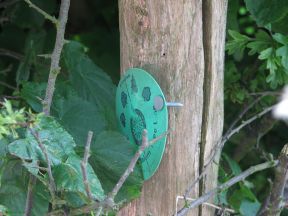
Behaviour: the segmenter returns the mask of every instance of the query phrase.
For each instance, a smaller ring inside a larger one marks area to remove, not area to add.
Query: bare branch
[[[1,85],[12,90],[17,90],[17,88],[13,86],[2,81],[0,81],[0,85]]]
[[[273,109],[275,105],[274,105],[267,108],[266,108],[261,112],[255,115],[249,119],[245,121],[242,122],[242,124],[235,128],[228,131],[227,132],[216,145],[212,151],[209,159],[205,165],[204,166],[202,172],[189,186],[186,191],[184,197],[188,197],[191,192],[193,188],[206,174],[206,172],[210,169],[208,169],[210,164],[213,162],[216,156],[222,149],[224,145],[230,138],[241,130],[241,129],[250,124],[257,119],[261,117],[269,112]]]
[[[91,201],[93,200],[91,191],[89,183],[87,176],[87,165],[90,154],[90,147],[93,135],[93,132],[91,131],[88,132],[87,141],[85,146],[85,150],[82,162],[81,163],[81,167],[83,179],[83,181],[85,188],[87,196]]]
[[[198,206],[202,204],[212,197],[213,196],[220,191],[224,190],[239,182],[244,180],[245,179],[249,176],[255,173],[275,166],[278,165],[279,161],[275,160],[276,161],[270,161],[260,164],[253,166],[236,176],[231,179],[223,184],[211,190],[200,197],[194,201],[190,202],[187,207],[183,207],[180,211],[177,212],[176,216],[183,216],[187,214],[189,210]]]
[[[47,19],[53,23],[57,26],[58,24],[58,20],[54,17],[49,14],[37,6],[29,0],[24,0],[29,6],[30,7],[34,9],[39,13],[45,17]]]
[[[63,47],[64,43],[64,39],[65,29],[68,17],[68,13],[70,5],[70,0],[62,0],[61,3],[57,28],[56,39],[55,46],[51,56],[51,63],[48,81],[45,97],[45,98],[43,102],[43,112],[47,115],[49,115],[54,92],[55,88],[55,84],[57,77],[57,76],[60,71],[59,60],[60,62],[60,57]]]
[[[269,202],[265,202],[265,206],[263,206],[261,212],[258,213],[259,216],[279,216],[283,208],[285,203],[283,202],[284,198],[283,196],[285,185],[287,181],[288,175],[287,176],[288,170],[288,144],[286,144],[283,148],[279,156],[279,163],[276,169],[274,182],[272,187],[271,192],[267,200]]]
[[[15,59],[21,61],[24,57],[24,56],[16,52],[2,48],[0,48],[0,56],[7,56]]]

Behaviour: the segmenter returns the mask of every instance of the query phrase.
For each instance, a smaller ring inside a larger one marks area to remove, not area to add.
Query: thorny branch
[[[55,46],[51,56],[51,64],[49,74],[48,82],[46,90],[45,98],[43,102],[43,112],[47,115],[49,115],[54,92],[55,88],[55,85],[58,73],[60,72],[60,68],[59,64],[60,60],[60,56],[63,48],[64,43],[64,39],[65,29],[68,17],[68,13],[70,5],[70,0],[62,0],[61,3],[59,15],[59,18],[57,22],[58,24],[56,25],[57,29]]]
[[[221,185],[211,190],[203,195],[197,199],[189,203],[188,206],[184,207],[180,210],[179,210],[175,216],[183,216],[187,214],[189,210],[198,206],[205,202],[210,198],[220,191],[224,190],[239,182],[244,180],[245,179],[249,176],[255,173],[278,165],[279,161],[277,160],[273,160],[275,161],[270,161],[260,164],[253,166],[241,173],[239,175],[232,178],[228,181]]]
[[[90,154],[90,147],[93,135],[93,132],[91,131],[88,132],[87,141],[85,146],[85,150],[82,162],[81,163],[81,167],[83,179],[83,181],[85,188],[87,196],[91,201],[93,200],[92,197],[92,195],[89,183],[87,176],[87,165]]]
[[[54,49],[51,56],[51,62],[49,74],[48,82],[46,90],[45,98],[43,102],[43,111],[46,115],[50,115],[50,109],[54,92],[56,79],[60,69],[59,65],[60,57],[64,43],[64,39],[65,29],[68,17],[68,13],[70,5],[70,0],[62,0],[61,2],[59,16],[58,20],[54,17],[50,15],[34,4],[29,0],[24,0],[29,6],[37,11],[41,14],[47,19],[56,25],[56,39]],[[50,181],[49,188],[52,198],[52,207],[54,210],[55,184],[54,179],[52,175],[51,166],[47,152],[43,144],[41,149],[45,155],[48,166],[48,173]],[[29,206],[32,208],[32,199],[31,197],[30,202],[26,202],[26,207]],[[31,174],[30,179],[34,177]],[[41,148],[41,141],[39,145]],[[16,55],[12,55],[13,57]],[[35,138],[37,139],[37,135]]]

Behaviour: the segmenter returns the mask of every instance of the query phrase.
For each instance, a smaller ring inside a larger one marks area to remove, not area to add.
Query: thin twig
[[[184,195],[184,197],[188,197],[191,192],[193,188],[206,174],[209,169],[208,169],[210,164],[214,161],[215,157],[219,151],[220,153],[224,145],[230,138],[241,130],[241,129],[250,124],[257,119],[261,117],[269,112],[273,109],[275,105],[274,105],[267,108],[266,108],[261,112],[255,115],[249,119],[245,121],[242,122],[242,124],[232,130],[231,129],[229,133],[226,133],[216,145],[211,153],[211,155],[209,159],[206,164],[205,164],[201,173],[189,186],[186,191]]]
[[[206,205],[213,208],[220,210],[224,210],[225,212],[234,213],[235,213],[235,210],[227,208],[224,207],[224,208],[208,202],[203,202],[202,205]],[[182,199],[186,201],[193,201],[197,200],[193,198],[189,198],[182,196],[177,196],[176,199],[176,208],[175,215],[177,215],[178,209],[177,211],[178,201],[180,199]]]
[[[60,71],[59,60],[60,62],[60,57],[63,47],[64,43],[64,39],[65,29],[68,17],[68,13],[70,4],[70,0],[62,0],[61,3],[59,15],[59,23],[57,26],[56,40],[54,49],[51,56],[51,64],[49,74],[48,82],[46,90],[45,98],[43,102],[43,112],[47,115],[49,115],[54,92],[55,88],[55,84],[57,77],[57,76]]]
[[[180,211],[177,212],[176,216],[183,216],[187,214],[189,210],[198,206],[202,204],[208,200],[217,193],[230,187],[239,182],[244,180],[249,176],[255,173],[278,165],[279,161],[277,160],[273,160],[275,161],[270,161],[260,164],[253,166],[236,176],[232,178],[228,181],[221,185],[211,190],[200,197],[194,201],[190,202],[187,207],[183,207]]]
[[[1,3],[0,4],[0,8],[7,8],[7,7],[16,3],[20,1],[21,0],[9,0],[5,1]]]
[[[37,6],[29,0],[24,0],[29,6],[30,7],[34,9],[39,13],[42,15],[47,19],[57,26],[58,24],[58,20],[53,16],[52,16]]]
[[[17,90],[17,88],[13,86],[2,81],[0,81],[0,85],[1,85],[12,90]]]
[[[25,209],[24,216],[30,216],[32,211],[33,199],[33,188],[35,187],[33,187],[36,183],[37,177],[32,174],[30,174],[28,186],[28,189],[26,199]]]
[[[36,140],[41,150],[45,157],[47,164],[47,171],[49,178],[49,185],[48,185],[52,200],[52,209],[55,209],[54,203],[55,199],[55,195],[56,187],[54,178],[52,174],[51,163],[50,158],[49,158],[47,150],[45,146],[40,139],[39,136],[38,132],[33,130],[33,129],[28,127],[29,130],[33,136]]]
[[[8,75],[6,74],[11,71],[13,67],[13,65],[11,64],[9,64],[8,67],[7,67],[4,69],[0,71],[0,74],[4,75]]]
[[[91,191],[89,183],[87,176],[87,165],[90,154],[90,147],[93,135],[93,132],[91,131],[88,132],[87,141],[85,146],[85,150],[82,162],[81,163],[81,167],[83,179],[83,184],[84,182],[85,189],[87,196],[90,200],[91,201],[93,200]]]
[[[0,48],[0,56],[7,56],[15,59],[20,61],[23,60],[24,56],[16,52],[2,48]]]

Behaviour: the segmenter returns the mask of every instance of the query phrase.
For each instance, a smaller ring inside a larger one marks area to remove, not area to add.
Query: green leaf
[[[106,131],[99,134],[91,146],[91,155],[90,162],[93,168],[97,174],[99,178],[106,193],[111,191],[121,176],[127,168],[131,160],[135,153],[135,150],[129,142],[124,136],[117,132]],[[143,180],[142,172],[140,166],[137,165],[134,170],[131,176],[127,180],[124,186],[116,197],[117,200],[129,200],[135,198],[139,196],[141,187]]]
[[[239,32],[231,30],[228,30],[228,32],[232,39],[227,42],[226,45],[226,50],[228,50],[228,54],[230,55],[236,53],[236,52],[240,52],[242,54],[246,46],[246,44],[252,40],[248,37],[239,33]]]
[[[255,40],[247,44],[247,48],[250,48],[249,55],[253,55],[257,53],[259,53],[271,46],[273,45],[273,41],[272,41],[270,36],[265,32],[263,31],[259,31],[256,35]]]
[[[52,107],[52,115],[58,119],[61,124],[73,137],[77,145],[81,146],[85,144],[87,136],[88,131],[90,130],[94,132],[94,137],[106,128],[107,124],[105,119],[99,111],[99,108],[92,102],[81,99],[77,94],[73,88],[69,85],[65,83],[58,83],[56,86],[56,90],[54,96]],[[39,99],[44,97],[46,87],[46,83],[24,83],[21,91],[21,95],[34,110],[38,112],[42,111],[42,105]]]
[[[288,70],[288,45],[284,45],[286,46],[283,46],[277,49],[276,52],[276,56],[282,57],[281,58],[281,62],[283,67],[287,70]]]
[[[262,26],[266,25],[270,23],[276,22],[283,18],[288,12],[288,2],[285,0],[272,0],[274,1],[268,0],[245,0],[246,6],[249,11],[253,17],[256,21],[258,25]]]
[[[80,43],[71,41],[65,45],[64,50],[64,58],[66,67],[70,74],[70,78],[73,88],[76,90],[80,97],[88,101],[96,104],[105,117],[109,123],[109,127],[114,129],[117,128],[116,120],[115,103],[115,91],[116,89],[109,76],[93,63],[91,59],[87,57],[85,53],[85,49]]]
[[[288,43],[288,37],[284,36],[283,34],[277,33],[273,35],[273,39],[279,43],[283,45],[287,45]]]
[[[46,148],[49,157],[51,161],[52,165],[58,164],[67,159],[69,155],[74,154],[74,150],[73,149],[76,145],[73,139],[70,134],[65,131],[53,118],[49,117],[39,114],[37,118],[36,124],[33,129],[36,132],[38,132],[39,138],[43,144]],[[28,129],[26,137],[27,138],[14,141],[8,147],[10,154],[11,154],[25,160],[39,160],[45,162],[47,162],[41,150],[37,141]]]
[[[257,215],[257,213],[259,210],[261,206],[261,202],[260,204],[258,201],[252,202],[246,199],[244,199],[241,203],[240,208],[239,210],[242,215],[249,216],[253,216]]]
[[[86,194],[85,187],[83,181],[82,173],[80,165],[81,164],[81,160],[78,156],[74,155],[71,155],[67,160],[66,162],[61,164],[57,166],[53,169],[53,175],[55,179],[57,190],[81,193],[81,195],[87,199]],[[87,178],[90,186],[91,192],[93,199],[99,200],[100,201],[104,199],[105,197],[101,184],[97,177],[92,168],[88,163],[87,166]]]
[[[15,216],[19,216],[24,214],[26,201],[28,181],[29,177],[29,173],[26,170],[21,164],[20,160],[11,160],[6,164],[3,176],[1,180],[0,195],[0,204],[6,206],[9,210],[11,215]],[[32,214],[34,216],[45,215],[48,211],[48,206],[50,197],[48,192],[46,191],[44,186],[39,182],[35,186],[34,190]]]
[[[230,158],[227,154],[223,153],[223,156],[224,158],[227,162],[229,166],[232,171],[233,175],[236,176],[240,174],[241,173],[241,169],[237,162]]]

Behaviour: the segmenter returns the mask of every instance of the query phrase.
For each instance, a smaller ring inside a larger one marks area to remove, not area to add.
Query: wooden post
[[[140,67],[152,73],[163,89],[167,100],[181,102],[185,106],[181,108],[169,108],[169,127],[172,131],[169,135],[164,156],[158,171],[151,179],[144,183],[141,196],[122,209],[118,214],[122,216],[145,216],[149,215],[158,216],[169,216],[174,214],[176,206],[176,196],[184,194],[187,187],[199,174],[206,159],[221,136],[223,120],[223,78],[224,46],[227,0],[208,1],[204,3],[200,0],[119,0],[119,17],[121,48],[121,74],[129,67]],[[208,190],[217,183],[217,168],[211,167],[209,174],[209,180],[204,180],[202,186],[198,185],[194,187],[190,197],[197,198],[204,190]],[[211,209],[196,210],[191,211],[191,215],[200,215],[203,211],[212,213]]]

